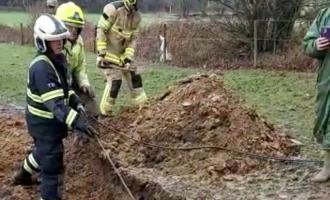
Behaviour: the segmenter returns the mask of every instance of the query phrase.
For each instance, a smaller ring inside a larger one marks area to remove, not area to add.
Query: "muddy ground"
[[[267,122],[253,110],[244,108],[240,99],[231,91],[224,87],[221,77],[214,74],[195,76],[180,81],[166,92],[154,99],[147,105],[141,108],[128,108],[123,110],[116,116],[110,119],[104,119],[96,126],[107,152],[115,161],[129,187],[137,199],[284,199],[330,199],[330,183],[322,184],[316,184],[310,183],[309,178],[319,167],[312,164],[273,163],[269,161],[259,160],[217,149],[171,150],[142,145],[145,143],[151,143],[167,147],[216,146],[243,152],[269,156],[275,156],[295,158],[304,158],[299,152],[299,147],[283,130],[279,130]],[[115,174],[94,140],[84,145],[76,144],[70,136],[65,142],[66,148],[66,176],[65,199],[125,200],[129,199]],[[11,186],[10,181],[13,170],[19,166],[20,162],[27,154],[32,146],[31,140],[26,132],[24,115],[12,107],[1,107],[0,122],[0,200],[7,200],[38,199],[38,186],[31,187]],[[118,134],[124,134],[134,139],[132,140]]]

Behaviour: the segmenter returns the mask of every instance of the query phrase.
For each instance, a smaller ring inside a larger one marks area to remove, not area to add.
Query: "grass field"
[[[21,23],[25,23],[29,22],[29,15],[27,13],[14,11],[6,12],[8,11],[0,11],[0,24],[5,25],[13,26],[17,26]]]
[[[224,72],[224,77],[226,85],[236,91],[245,102],[248,107],[254,108],[264,117],[277,125],[289,130],[293,134],[301,141],[307,145],[303,150],[309,155],[317,155],[315,146],[311,144],[311,133],[314,116],[313,110],[314,102],[314,85],[315,75],[312,73],[280,72],[259,70],[236,70]],[[16,104],[23,105],[25,100],[25,77],[27,65],[35,53],[34,47],[24,47],[6,44],[0,44],[0,71],[0,96],[3,102],[12,102]],[[146,92],[151,96],[161,93],[167,86],[172,84],[176,80],[196,72],[198,70],[172,67],[159,64],[154,64],[145,67],[143,74],[144,83]],[[95,58],[94,54],[87,54],[88,72],[92,83],[96,89],[97,96],[100,97],[104,86],[104,81],[103,77],[94,66]],[[117,105],[120,106],[127,103],[129,96],[125,90],[123,91]]]
[[[30,17],[29,13],[25,12],[15,11],[8,11],[10,12],[4,11],[0,11],[0,24],[11,26],[17,26],[21,23],[25,24],[30,22]],[[91,13],[86,15],[86,20],[91,22],[96,23],[98,20],[100,15]]]
[[[29,13],[25,12],[12,11],[6,12],[8,11],[0,11],[0,24],[6,25],[14,27],[19,25],[21,23],[26,24],[30,22],[30,17]],[[146,13],[142,14],[142,26],[146,26],[153,23],[160,21],[169,20],[173,20],[177,19],[173,16],[166,15],[161,13],[159,14],[153,14]],[[96,13],[90,13],[86,14],[86,20],[95,24],[96,24],[100,16],[100,14]]]
[[[8,44],[0,44],[0,71],[1,69],[0,78],[0,96],[3,102],[12,102],[16,104],[23,105],[25,101],[26,74],[27,66],[35,54],[35,49],[27,46],[19,46]],[[159,64],[155,64],[153,65],[145,66],[146,70],[143,70],[144,83],[146,92],[150,95],[154,95],[161,92],[167,86],[172,84],[176,80],[186,76],[195,72],[197,70],[190,69],[190,70],[179,68],[169,68],[166,66]],[[95,55],[88,52],[87,57],[88,71],[90,80],[95,87],[98,98],[101,96],[104,86],[104,78],[102,74],[95,66]],[[127,91],[124,88],[124,92],[120,97],[121,100],[117,103],[121,106],[124,101],[126,104],[126,97],[128,97]]]
[[[318,149],[312,139],[312,130],[314,119],[315,76],[315,74],[311,73],[285,72],[258,70],[240,70],[236,71],[230,71],[226,72],[224,77],[227,85],[239,94],[241,98],[243,98],[247,106],[256,109],[258,113],[269,121],[289,131],[294,136],[306,145],[303,149],[304,153],[309,156],[319,156]]]

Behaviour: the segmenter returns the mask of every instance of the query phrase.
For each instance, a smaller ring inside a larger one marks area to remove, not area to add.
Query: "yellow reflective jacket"
[[[68,39],[64,46],[65,48],[65,53],[67,61],[69,65],[71,74],[74,81],[76,81],[79,87],[86,86],[90,86],[90,84],[88,78],[86,66],[86,60],[84,48],[83,38],[79,35],[78,39],[77,39],[76,43],[72,44]]]
[[[125,60],[129,60],[132,61],[134,57],[136,45],[137,35],[141,20],[141,16],[139,12],[129,12],[125,7],[122,1],[110,3],[104,7],[103,14],[100,18],[98,23],[97,30],[97,38],[96,36],[97,43],[96,43],[99,54],[105,54],[105,59],[113,64],[120,65],[124,64]]]

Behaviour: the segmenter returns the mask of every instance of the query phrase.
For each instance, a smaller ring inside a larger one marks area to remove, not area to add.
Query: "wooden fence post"
[[[20,34],[21,38],[20,39],[21,45],[24,45],[24,34],[23,25],[24,24],[20,23]]]
[[[257,35],[258,21],[256,20],[254,20],[254,46],[253,44],[254,48],[254,54],[253,63],[254,67],[257,67],[257,62],[258,46],[258,33]]]
[[[276,35],[275,36],[273,39],[273,55],[275,56],[276,55],[277,47],[277,41],[278,43],[277,38],[277,23],[275,21],[271,21],[275,24],[273,24],[275,30],[274,31]]]
[[[93,43],[94,47],[93,45],[94,49],[93,50],[95,54],[96,53],[97,53],[96,41],[97,31],[97,27],[95,24],[94,31],[94,38]]]
[[[166,53],[167,55],[167,26],[165,22],[164,25],[164,51],[163,49],[164,55],[164,64],[166,61],[167,57]]]

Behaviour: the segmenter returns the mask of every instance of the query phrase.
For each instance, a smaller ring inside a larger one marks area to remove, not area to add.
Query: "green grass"
[[[8,103],[8,102],[20,105],[24,105],[25,101],[26,79],[26,73],[27,67],[36,53],[34,47],[12,45],[8,44],[0,44],[0,71],[1,69],[0,78],[0,97],[3,102]],[[169,68],[168,66],[161,64],[153,64],[145,67],[142,73],[146,93],[150,96],[153,96],[159,94],[176,80],[189,75],[196,71],[191,69],[182,69],[173,67]],[[102,94],[104,87],[104,77],[100,70],[95,67],[95,55],[87,52],[87,62],[90,81],[95,88],[98,101]],[[118,106],[129,104],[129,96],[127,88],[123,86],[123,91],[119,97]]]
[[[160,22],[165,21],[172,21],[177,20],[177,17],[168,15],[169,14],[158,13],[160,14],[154,13],[143,13],[142,16],[141,26],[144,27],[144,26],[148,26],[151,24]],[[88,13],[86,16],[86,20],[91,22],[95,24],[97,24],[98,20],[99,20],[100,14],[96,13]]]
[[[15,26],[19,26],[20,23],[26,24],[30,22],[31,19],[29,13],[25,12],[15,11],[0,11],[0,24],[6,25],[14,27]],[[88,13],[86,16],[86,20],[91,22],[96,24],[99,18],[100,14]]]
[[[21,23],[26,24],[30,23],[30,17],[29,13],[25,12],[13,11],[0,11],[0,24],[6,25],[14,27],[17,26]],[[176,17],[163,14],[142,13],[142,26],[147,26],[153,23],[161,21],[171,20],[175,20],[177,18]],[[102,13],[87,13],[86,16],[86,20],[95,24],[97,24],[98,21],[101,14]]]
[[[26,77],[26,71],[28,63],[35,53],[34,49],[30,47],[24,47],[6,44],[0,44],[0,71],[1,69],[0,76],[0,98],[7,101],[22,104],[24,101],[25,89]]]
[[[239,70],[237,71],[228,71],[225,75],[225,80],[226,84],[237,92],[245,101],[247,106],[255,109],[264,117],[269,121],[288,130],[292,135],[296,137],[307,146],[303,150],[308,155],[313,155],[317,149],[314,142],[312,142],[312,130],[314,118],[315,74],[311,73],[285,72],[257,70]]]
[[[271,122],[290,131],[290,132],[306,145],[303,149],[307,156],[317,156],[315,143],[311,142],[314,114],[315,74],[311,73],[283,72],[259,70],[237,70],[223,72],[226,85],[234,90],[244,100],[247,107],[251,107],[257,110],[257,112]],[[35,53],[34,48],[25,46],[24,47],[6,44],[0,44],[0,97],[3,102],[10,102],[21,105],[25,104],[25,88],[27,64],[31,61]],[[172,84],[176,80],[189,75],[197,71],[197,70],[170,67],[162,64],[153,64],[146,67],[142,74],[146,92],[150,97],[161,93],[167,86]],[[98,99],[101,95],[104,87],[104,77],[95,66],[95,55],[88,53],[87,55],[88,71],[91,82],[95,88]],[[121,106],[125,105],[129,105],[129,96],[126,89],[124,88],[119,97],[116,110]]]
[[[4,25],[13,26],[19,26],[20,23],[26,24],[27,23],[30,21],[30,17],[27,13],[23,12],[15,11],[0,11],[0,24]]]

